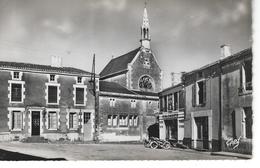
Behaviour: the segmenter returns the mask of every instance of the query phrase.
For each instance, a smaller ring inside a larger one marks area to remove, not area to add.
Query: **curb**
[[[226,156],[231,157],[235,157],[243,159],[252,159],[252,155],[242,154],[237,153],[225,152],[211,152],[211,155]]]

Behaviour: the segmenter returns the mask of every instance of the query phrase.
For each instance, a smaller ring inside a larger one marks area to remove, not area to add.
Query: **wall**
[[[126,79],[127,74],[123,74],[113,77],[105,79],[104,81],[113,82],[120,84],[122,86],[127,87],[127,77]]]
[[[9,104],[8,93],[8,80],[11,80],[11,72],[1,70],[0,73],[0,112],[0,132],[8,132],[12,134],[16,134],[20,136],[20,138],[31,136],[30,131],[30,114],[28,110],[31,108],[36,109],[41,111],[42,119],[41,117],[42,127],[42,131],[41,135],[53,139],[58,139],[65,136],[63,134],[72,134],[68,136],[74,137],[82,139],[81,130],[72,131],[68,130],[67,119],[67,115],[68,111],[74,109],[80,111],[91,112],[92,116],[90,123],[89,129],[93,131],[94,115],[94,97],[89,90],[90,86],[89,82],[90,78],[88,77],[85,79],[84,84],[87,85],[86,106],[80,107],[74,106],[73,97],[73,84],[76,84],[75,76],[59,75],[58,80],[59,85],[60,83],[60,98],[59,105],[46,105],[45,95],[46,96],[45,90],[46,88],[45,82],[47,84],[49,76],[48,74],[28,72],[23,72],[22,81],[26,82],[25,83],[25,96],[24,103],[15,103]],[[25,108],[24,119],[23,117],[24,122],[22,131],[16,132],[12,131],[10,132],[8,125],[8,113],[9,115],[8,107],[20,107]],[[56,130],[50,130],[46,129],[46,123],[47,117],[46,112],[46,108],[52,108],[60,111],[59,114],[59,128]],[[93,134],[86,139],[93,140]],[[92,134],[94,132],[87,130]],[[81,120],[78,121],[81,122]]]
[[[154,84],[155,85],[154,88],[153,92],[160,92],[161,90],[161,80],[162,82],[161,70],[155,59],[154,55],[150,53],[147,53],[141,52],[133,63],[130,70],[129,69],[130,77],[130,89],[140,90],[139,89],[139,79],[144,75],[148,75],[153,78]],[[150,69],[144,68],[143,61],[143,57],[146,56],[150,58]],[[147,91],[149,91],[148,89]]]
[[[155,123],[155,121],[154,110],[158,108],[158,101],[151,101],[151,104],[147,103],[150,101],[146,100],[136,99],[136,108],[131,108],[131,104],[130,100],[134,99],[133,98],[121,97],[114,97],[116,100],[115,107],[110,107],[110,98],[113,98],[112,97],[104,96],[100,96],[99,99],[99,104],[100,128],[100,140],[103,141],[139,141],[146,137],[147,135],[147,128],[151,125]],[[138,127],[133,127],[127,126],[128,127],[123,127],[115,126],[117,127],[108,126],[108,115],[121,115],[119,114],[134,115],[138,115]]]

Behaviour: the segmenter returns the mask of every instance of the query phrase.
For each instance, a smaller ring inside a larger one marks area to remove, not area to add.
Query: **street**
[[[210,155],[210,152],[202,152],[196,151],[189,149],[184,149],[174,148],[169,150],[145,148],[142,144],[58,144],[36,143],[29,143],[13,142],[9,143],[5,142],[6,143],[0,143],[0,160],[20,160],[20,156],[23,156],[13,152],[19,152],[21,154],[25,154],[27,159],[25,160],[31,160],[27,157],[31,156],[33,160],[40,160],[43,158],[45,158],[41,160],[218,160],[228,159],[230,160],[237,159],[236,157],[214,156]],[[8,159],[7,156],[6,151],[12,152]]]

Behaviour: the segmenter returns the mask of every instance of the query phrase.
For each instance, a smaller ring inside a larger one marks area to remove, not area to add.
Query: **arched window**
[[[143,37],[146,38],[146,30],[147,29],[143,28]]]

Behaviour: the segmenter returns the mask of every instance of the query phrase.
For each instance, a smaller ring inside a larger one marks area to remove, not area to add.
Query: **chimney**
[[[171,75],[172,82],[172,86],[174,86],[182,82],[182,76],[184,73],[185,72],[176,73],[172,72]]]
[[[223,59],[227,57],[231,56],[231,50],[229,45],[224,45],[226,44],[220,46],[221,50],[221,58],[219,59]]]
[[[51,66],[54,67],[62,67],[62,58],[59,56],[52,56],[51,59]]]

